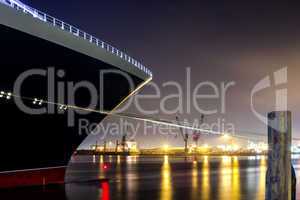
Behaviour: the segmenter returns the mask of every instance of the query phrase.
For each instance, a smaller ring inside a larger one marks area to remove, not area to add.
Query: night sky
[[[99,0],[81,1],[83,0],[63,1],[53,0],[49,1],[31,0],[24,0],[23,2],[72,24],[106,41],[131,55],[141,61],[152,70],[155,82],[160,85],[167,81],[179,81],[183,86],[186,80],[185,69],[190,66],[192,73],[191,81],[193,86],[202,81],[212,81],[218,84],[224,81],[235,81],[237,85],[232,88],[227,99],[226,114],[220,113],[206,117],[208,122],[213,122],[220,117],[235,124],[237,130],[246,130],[250,132],[266,133],[266,127],[252,113],[250,109],[250,91],[258,81],[284,66],[288,66],[288,105],[293,114],[293,135],[299,137],[300,125],[296,122],[300,121],[300,109],[298,105],[300,101],[299,87],[300,63],[300,4],[270,1],[251,1],[246,3],[239,1],[171,1],[145,1],[139,0],[133,1]],[[256,109],[264,115],[274,109],[274,88],[270,88],[256,97],[255,102]],[[171,140],[168,136],[158,137],[144,136],[140,134],[137,139],[141,145],[150,146],[160,145]],[[199,113],[192,110],[192,113],[183,113],[180,117],[192,120],[199,117]],[[159,100],[144,102],[145,107],[151,108],[159,106]],[[209,101],[204,105],[208,108],[219,107],[219,101]],[[160,113],[157,117],[174,120],[175,116],[171,116]],[[149,94],[153,93],[153,88],[147,87],[141,93]],[[161,87],[164,95],[170,94],[171,89]],[[172,140],[177,146],[183,143],[179,140]],[[177,103],[170,101],[170,109]],[[130,111],[135,113],[136,109],[133,106]],[[93,142],[91,137],[86,143]]]

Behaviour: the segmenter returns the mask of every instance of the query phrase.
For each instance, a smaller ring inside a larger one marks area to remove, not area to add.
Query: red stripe
[[[53,168],[43,169],[24,171],[20,171],[4,173],[0,174],[0,188],[22,187],[29,186],[49,185],[50,184],[60,184],[64,183],[65,173],[66,168],[64,167],[60,167],[62,168]]]

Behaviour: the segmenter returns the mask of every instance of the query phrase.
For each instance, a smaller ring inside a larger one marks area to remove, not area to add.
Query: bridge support
[[[294,169],[291,163],[291,112],[287,111],[279,111],[275,112],[268,113],[268,143],[269,147],[268,158],[268,168],[266,178],[266,192],[265,199],[268,200],[280,200],[278,199],[294,200],[296,192],[296,181]]]

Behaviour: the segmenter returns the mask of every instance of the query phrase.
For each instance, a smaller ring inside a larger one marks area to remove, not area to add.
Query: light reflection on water
[[[208,156],[205,156],[202,165],[202,170],[201,168],[202,174],[202,179],[198,181],[202,182],[201,193],[202,200],[206,200],[210,199],[210,164],[208,158]]]
[[[171,173],[171,169],[168,156],[164,156],[164,159],[161,171],[161,190],[160,199],[163,200],[171,200],[172,198],[172,186]]]
[[[93,195],[94,190],[87,186],[87,196],[91,196],[85,200],[104,199],[160,199],[164,200],[177,199],[197,199],[201,200],[218,199],[223,200],[227,199],[236,200],[252,199],[263,200],[265,189],[265,178],[267,167],[266,156],[254,157],[236,157],[232,156],[214,157],[202,156],[204,157],[190,157],[186,159],[182,157],[162,156],[163,157],[115,156],[110,157],[106,156],[99,156],[97,166],[99,167],[93,168],[93,158],[82,166],[80,170],[74,170],[72,176],[76,176],[81,173],[92,173],[92,168],[98,177],[110,177],[109,183],[103,184],[98,187],[97,195]],[[72,184],[68,189],[67,193],[70,200],[75,200],[77,196],[83,196],[84,190],[77,185],[72,188]],[[298,159],[294,163],[297,176],[299,170]],[[102,166],[109,163],[109,169],[105,170]],[[79,165],[75,163],[70,167],[74,169]],[[82,195],[73,194],[79,191]],[[82,158],[83,160],[90,158]],[[68,195],[68,193],[72,193],[72,195]]]
[[[194,161],[193,159],[192,174],[192,188],[191,195],[194,200],[198,195],[198,178],[199,180],[198,173],[198,163],[196,159]]]
[[[237,156],[233,157],[232,172],[232,199],[235,200],[239,200],[241,199],[240,194],[240,188],[241,184],[240,182],[239,161],[237,157],[235,157]]]
[[[221,162],[220,167],[220,171],[219,175],[220,183],[218,188],[219,192],[218,191],[219,197],[217,198],[221,199],[223,198],[235,200],[240,200],[240,182],[239,161],[237,157],[235,157],[223,156]]]
[[[259,170],[259,178],[257,190],[258,191],[257,194],[256,199],[259,200],[264,200],[265,198],[265,180],[267,168],[267,167],[266,163],[267,164],[266,158],[265,156],[261,157],[260,161]]]

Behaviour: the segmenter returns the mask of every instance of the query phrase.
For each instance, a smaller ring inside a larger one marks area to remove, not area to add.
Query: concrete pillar
[[[292,175],[295,173],[292,173],[293,169],[291,162],[291,112],[287,111],[276,111],[268,114],[268,143],[269,147],[268,158],[268,168],[266,178],[266,200],[292,200],[293,195],[292,194]]]

